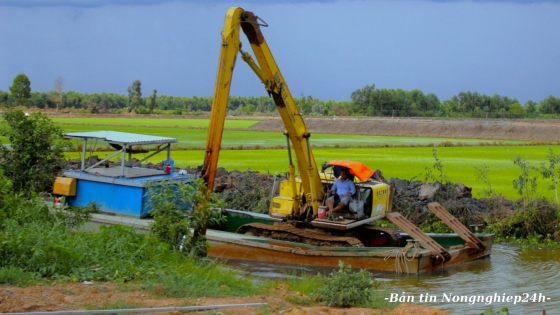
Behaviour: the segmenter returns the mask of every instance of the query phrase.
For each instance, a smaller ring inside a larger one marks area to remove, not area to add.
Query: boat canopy
[[[350,172],[350,174],[356,177],[362,181],[366,181],[372,177],[375,172],[369,168],[364,164],[360,162],[345,160],[331,160],[323,164],[323,172],[327,168],[332,167],[336,177],[338,177],[342,168],[347,168]]]

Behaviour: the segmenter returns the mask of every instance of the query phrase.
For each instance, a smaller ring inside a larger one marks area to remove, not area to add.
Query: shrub
[[[339,264],[339,270],[331,272],[328,277],[325,277],[323,286],[313,292],[313,297],[328,306],[345,307],[364,305],[370,301],[374,295],[375,291],[379,286],[379,282],[375,281],[370,273],[365,270],[361,270],[357,272],[352,271],[351,266],[347,266],[341,261]]]
[[[31,272],[26,272],[22,268],[12,267],[0,268],[0,284],[13,284],[29,282],[36,279],[36,274]]]
[[[0,128],[0,135],[8,138],[11,144],[10,148],[0,145],[0,166],[3,170],[5,175],[12,181],[14,190],[29,195],[33,192],[50,191],[54,182],[55,172],[59,170],[65,165],[64,150],[71,143],[64,141],[58,141],[64,131],[47,117],[39,112],[27,115],[22,110],[10,110],[3,113],[3,118],[6,123],[5,127]]]
[[[545,238],[552,238],[555,232],[560,226],[560,218],[556,204],[549,201],[543,198],[536,198],[527,202],[526,205],[515,211],[510,215],[503,219],[491,223],[488,228],[499,237],[525,238],[531,235],[539,235]]]
[[[197,233],[211,224],[220,224],[226,218],[215,208],[221,208],[222,204],[212,193],[208,191],[200,178],[199,180],[193,183],[186,183],[169,180],[164,180],[149,187],[146,196],[147,203],[152,210],[150,212],[154,219],[149,232],[161,241],[170,245],[175,250],[183,250],[187,253],[193,253],[197,255],[205,255],[207,245],[205,237]]]

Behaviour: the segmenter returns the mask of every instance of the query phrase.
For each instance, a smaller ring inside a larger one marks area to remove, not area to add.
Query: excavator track
[[[268,225],[260,223],[252,223],[241,226],[237,231],[237,233],[288,241],[318,246],[343,247],[365,247],[358,238],[333,236],[323,231],[297,228],[289,224],[281,224]]]

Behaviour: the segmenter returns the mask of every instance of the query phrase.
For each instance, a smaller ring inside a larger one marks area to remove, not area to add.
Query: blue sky
[[[529,100],[539,101],[550,95],[560,96],[560,1],[335,1],[308,1],[302,0],[280,1],[215,1],[193,0],[176,1],[120,0],[0,0],[0,90],[7,90],[18,73],[24,72],[30,77],[33,92],[53,90],[56,77],[64,77],[66,91],[127,93],[127,88],[136,78],[142,81],[143,95],[149,95],[154,88],[161,94],[181,96],[211,96],[213,92],[224,17],[228,7],[239,6],[258,15],[270,25],[263,33],[294,96],[309,95],[325,100],[348,100],[352,91],[373,83],[379,88],[419,89],[427,93],[435,93],[442,101],[462,91],[475,91],[490,95],[497,94],[515,97],[523,103]],[[238,57],[231,95],[253,96],[266,95],[260,81]]]

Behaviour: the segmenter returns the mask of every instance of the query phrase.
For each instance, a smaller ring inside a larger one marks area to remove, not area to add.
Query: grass
[[[493,144],[494,140],[472,139],[457,139],[435,138],[378,136],[335,134],[313,134],[311,140],[311,144],[321,147],[325,146],[336,147],[361,146],[415,146],[422,145],[424,146],[443,143],[449,143],[463,145]],[[199,129],[163,128],[139,126],[107,126],[61,125],[65,132],[69,133],[73,132],[96,131],[106,130],[153,135],[156,136],[169,137],[178,139],[176,146],[187,148],[202,148],[206,147],[207,129]],[[227,147],[237,147],[250,148],[255,146],[266,147],[286,146],[286,137],[280,132],[269,132],[242,130],[227,130],[223,132],[222,146]],[[505,144],[531,144],[527,141],[508,140],[498,142]]]
[[[37,282],[38,278],[34,272],[25,271],[21,268],[17,267],[6,267],[4,268],[0,268],[0,284],[24,284],[28,283]]]
[[[80,117],[76,118],[51,118],[58,123],[66,133],[76,132],[110,130],[115,131],[153,135],[178,139],[177,146],[189,148],[196,147],[203,148],[206,144],[207,130],[209,123],[209,119],[163,118],[109,117]],[[437,144],[442,143],[460,145],[477,145],[481,143],[487,145],[495,143],[512,144],[529,144],[531,141],[517,140],[502,140],[498,141],[481,139],[462,139],[412,137],[378,136],[360,135],[327,134],[313,133],[311,140],[312,144],[320,147],[327,146],[337,147],[358,146],[408,146]],[[285,146],[286,142],[285,136],[280,132],[267,132],[243,130],[248,128],[260,120],[246,120],[226,119],[225,128],[238,130],[225,130],[223,136],[223,146],[242,146],[246,148],[254,146],[267,147]],[[8,143],[7,139],[0,137],[3,144]]]
[[[236,272],[213,260],[190,257],[179,252],[170,250],[169,245],[159,242],[153,235],[136,232],[133,228],[121,226],[101,226],[98,232],[94,232],[68,225],[67,217],[62,213],[49,214],[41,199],[31,199],[26,202],[19,194],[5,193],[7,203],[0,203],[0,240],[0,284],[21,285],[28,285],[43,281],[50,282],[112,281],[118,283],[127,283],[127,290],[138,288],[145,289],[160,296],[175,298],[188,298],[230,296],[252,296],[265,293],[281,285],[278,280],[259,280],[248,277],[242,277]],[[333,276],[313,275],[305,274],[300,279],[286,279],[291,298],[285,300],[300,305],[311,305],[317,302],[303,296],[311,296]],[[136,303],[122,300],[98,305],[88,305],[88,309],[125,309],[138,307]],[[6,180],[0,175],[1,184],[6,184]],[[263,313],[267,313],[269,309],[262,309]]]
[[[104,310],[123,309],[133,309],[138,308],[141,306],[137,303],[131,302],[129,301],[119,300],[115,302],[105,301],[102,306],[90,305],[86,306],[86,310]]]
[[[208,260],[197,259],[172,250],[170,245],[161,242],[152,235],[137,233],[133,228],[116,225],[112,226],[101,226],[98,231],[92,232],[78,226],[64,212],[50,213],[42,198],[25,199],[22,195],[9,192],[9,181],[0,173],[0,187],[3,197],[0,202],[0,284],[25,285],[44,279],[66,282],[99,281],[113,281],[119,283],[137,282],[160,295],[174,297],[190,297],[234,295],[241,296],[258,294],[260,288],[252,283],[250,279],[237,279],[237,275],[234,271],[224,269],[221,264]],[[222,287],[227,286],[230,290],[225,292]],[[88,220],[84,217],[81,222]]]
[[[513,187],[513,180],[519,176],[521,170],[513,164],[513,159],[518,155],[527,160],[531,165],[536,166],[547,161],[546,156],[550,147],[555,151],[560,153],[560,146],[486,146],[482,147],[447,147],[437,148],[438,156],[444,166],[443,170],[446,174],[449,181],[462,183],[473,188],[474,197],[483,189],[483,184],[477,180],[477,172],[475,168],[486,164],[489,170],[488,176],[492,183],[493,188],[507,198],[514,200],[519,198]],[[405,179],[411,179],[424,180],[425,167],[433,170],[434,161],[431,147],[415,147],[413,148],[366,148],[334,149],[322,148],[313,150],[316,162],[320,164],[331,159],[343,159],[361,161],[373,169],[381,169],[387,178],[394,177]],[[288,160],[286,150],[258,149],[260,150],[221,150],[219,166],[224,167],[229,170],[249,170],[274,173],[286,172]],[[172,151],[172,156],[177,166],[182,167],[188,166],[193,167],[201,165],[204,157],[204,151],[200,150]],[[546,188],[551,184],[539,176],[538,182],[537,193],[550,199],[554,193]],[[166,157],[164,152],[153,158],[154,162],[163,161]],[[80,153],[67,153],[68,158],[78,158]],[[97,152],[100,158],[107,156],[110,152]]]

